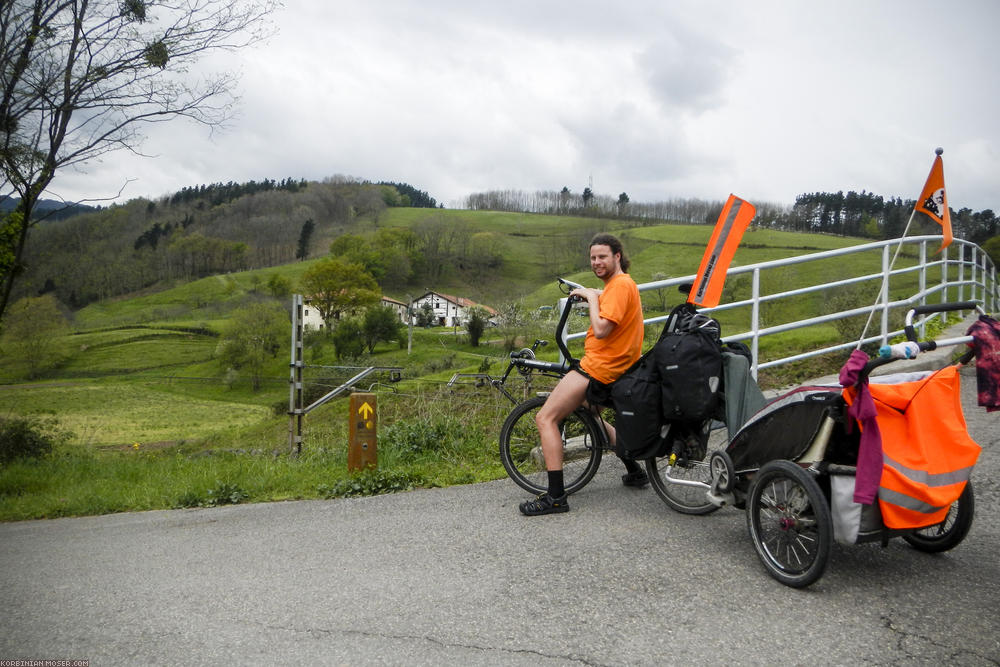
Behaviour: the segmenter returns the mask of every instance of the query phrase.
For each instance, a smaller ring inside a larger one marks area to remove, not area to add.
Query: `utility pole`
[[[408,294],[408,306],[407,310],[408,332],[408,342],[407,351],[408,357],[411,353],[412,347],[413,319],[413,313],[412,311],[413,299],[412,295]]]

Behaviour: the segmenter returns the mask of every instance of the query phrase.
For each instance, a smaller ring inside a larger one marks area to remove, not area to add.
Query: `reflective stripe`
[[[968,481],[970,477],[972,466],[944,473],[928,473],[927,471],[908,468],[883,453],[884,464],[893,468],[912,481],[931,487],[941,487]]]
[[[879,487],[879,500],[910,510],[925,514],[931,514],[945,509],[949,506],[936,507],[916,499],[912,497],[885,487]]]
[[[704,297],[719,258],[731,232],[733,225],[744,202],[740,199],[736,199],[724,223],[715,246],[711,251],[706,269],[701,279],[696,295],[697,300],[700,302]]]

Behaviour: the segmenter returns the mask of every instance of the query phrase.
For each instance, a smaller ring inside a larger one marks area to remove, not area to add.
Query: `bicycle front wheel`
[[[504,422],[500,432],[499,445],[501,462],[510,478],[523,489],[536,494],[544,493],[548,488],[548,479],[539,436],[534,417],[545,401],[546,397],[533,397],[517,405]],[[599,467],[603,452],[603,436],[595,419],[584,408],[579,408],[564,419],[560,426],[563,449],[564,486],[567,493],[578,491],[592,479]]]

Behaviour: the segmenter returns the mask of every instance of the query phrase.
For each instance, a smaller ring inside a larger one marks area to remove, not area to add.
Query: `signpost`
[[[348,470],[352,472],[366,468],[377,468],[377,402],[375,393],[351,393],[349,406],[349,435]]]

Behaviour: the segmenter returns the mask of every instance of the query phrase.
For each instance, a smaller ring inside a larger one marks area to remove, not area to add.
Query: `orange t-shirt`
[[[605,384],[611,383],[624,373],[641,355],[644,333],[643,316],[638,288],[630,275],[624,273],[614,277],[606,284],[598,302],[600,316],[616,325],[605,338],[598,340],[590,327],[585,340],[584,355],[579,365],[589,376]]]

